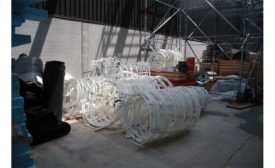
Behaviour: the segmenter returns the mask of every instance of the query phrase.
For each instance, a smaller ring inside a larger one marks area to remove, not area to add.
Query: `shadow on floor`
[[[240,113],[235,114],[236,117],[240,118],[245,120],[245,122],[240,124],[239,128],[245,131],[246,132],[259,137],[262,139],[263,139],[263,106],[261,105],[259,105],[246,112]]]

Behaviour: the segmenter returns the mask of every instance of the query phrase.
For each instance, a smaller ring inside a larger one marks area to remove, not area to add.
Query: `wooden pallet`
[[[226,107],[235,109],[240,110],[241,110],[252,107],[258,105],[257,103],[247,103],[233,102],[229,102],[228,106],[227,104]]]
[[[193,86],[197,85],[196,80],[196,78],[195,73],[190,72],[188,73],[179,72],[175,71],[176,72],[160,71],[151,71],[151,75],[154,76],[163,76],[167,78],[169,80],[175,85],[173,86]]]
[[[200,66],[200,70],[203,71],[207,69],[211,70],[212,68],[212,63],[204,62],[202,62]],[[214,70],[217,74],[218,72],[218,63],[214,63]]]
[[[233,61],[227,60],[220,60],[219,63],[219,75],[225,75],[223,76],[230,75],[239,75],[240,73],[240,69],[241,61],[239,60],[231,60]],[[244,61],[243,64],[243,76],[246,77],[248,76],[251,68],[251,61]]]
[[[187,80],[188,78],[188,74],[180,72],[176,72],[160,71],[151,71],[151,75],[154,76],[163,76],[169,79],[170,80]]]

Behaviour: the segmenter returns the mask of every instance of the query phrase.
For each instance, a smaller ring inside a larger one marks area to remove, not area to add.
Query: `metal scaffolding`
[[[232,48],[238,49],[241,53],[240,77],[243,78],[243,69],[244,51],[249,51],[253,50],[258,56],[262,56],[263,32],[262,26],[263,12],[263,0],[177,0],[166,2],[169,0],[155,0],[156,4],[168,7],[167,11],[164,15],[160,22],[153,30],[150,35],[145,37],[144,43],[141,48],[137,61],[141,61],[143,56],[146,62],[149,51],[155,50],[154,45],[157,43],[168,43],[168,44],[180,47],[184,47],[184,58],[186,58],[186,49],[188,46],[194,55],[198,63],[200,63],[200,59],[196,54],[190,41],[198,41],[208,45],[213,45],[218,47],[218,48],[227,59],[232,60],[232,56],[227,53],[222,45],[227,45],[232,46]],[[164,27],[169,25],[169,21],[176,17],[178,15],[180,15],[178,24],[179,30],[178,37],[180,40],[184,40],[184,44],[178,43],[169,43],[164,40],[158,39],[154,39],[155,35]],[[206,11],[200,19],[194,13],[202,10]],[[147,24],[147,9],[144,10],[146,11],[145,18],[144,31],[148,31]],[[204,23],[207,19],[211,21],[212,25],[208,25],[208,29],[205,30]],[[212,65],[212,71],[214,65],[213,65],[217,58],[213,54]],[[145,3],[146,8],[148,5],[146,0]],[[212,32],[209,31],[210,27]],[[232,18],[228,18],[229,15]],[[223,25],[223,28],[219,26]]]

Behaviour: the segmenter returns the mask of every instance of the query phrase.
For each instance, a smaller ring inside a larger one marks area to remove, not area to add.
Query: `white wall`
[[[144,32],[122,28],[116,27],[93,24],[65,20],[54,18],[50,18],[41,22],[31,21],[27,20],[22,26],[16,29],[16,33],[21,34],[28,34],[32,36],[32,43],[15,47],[12,48],[12,57],[17,58],[19,54],[24,53],[41,58],[45,64],[45,61],[54,60],[64,61],[66,66],[66,71],[76,78],[81,77],[82,72],[87,71],[90,61],[98,58],[116,56],[128,60],[129,63],[135,63],[138,55],[140,46],[144,41]],[[196,54],[200,57],[206,45],[197,45],[199,42],[189,42],[192,44]],[[156,43],[155,48],[168,48],[173,49],[178,46],[166,44]],[[183,40],[179,40],[175,38],[168,38],[166,42],[179,43],[184,44]],[[161,35],[157,35],[154,37],[160,41],[164,41],[165,37]],[[187,49],[187,56],[193,56],[193,54],[188,46]],[[184,46],[180,49],[183,53]]]

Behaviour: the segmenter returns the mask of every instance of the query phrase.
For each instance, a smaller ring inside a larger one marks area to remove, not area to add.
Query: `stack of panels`
[[[219,45],[209,44],[211,45],[207,45],[206,50],[205,49],[202,53],[202,62],[204,62],[211,63],[213,58],[213,54],[214,56],[214,62],[218,62],[216,61],[220,58],[228,58],[225,55],[218,46]],[[220,46],[225,52],[229,56],[233,55],[232,54],[232,52],[230,46],[220,44]]]
[[[256,61],[253,71],[253,76],[257,81],[262,82],[263,80],[263,62],[258,61],[257,63]]]
[[[174,86],[195,86],[197,85],[195,73],[192,72],[186,73],[175,71],[176,72],[162,71],[151,71],[151,75],[154,76],[161,76],[166,77],[169,81],[173,83]]]
[[[206,62],[202,62],[200,65],[200,71],[204,72],[205,71],[212,71],[212,65],[214,69],[213,69],[217,74],[219,70],[218,63],[214,63],[214,64]]]
[[[162,71],[151,71],[151,75],[154,76],[163,76],[170,80],[187,80],[188,78],[188,74],[180,72],[176,72]]]
[[[233,61],[227,60],[219,60],[219,75],[225,76],[228,75],[240,75],[240,72],[241,60],[231,60]],[[248,77],[251,67],[251,61],[243,61],[243,77]]]
[[[28,131],[26,127],[26,117],[24,113],[24,101],[22,97],[20,97],[19,90],[19,80],[18,75],[13,73],[12,76],[12,167],[15,168],[35,168],[35,166],[31,157],[30,152],[30,148],[29,143],[31,142],[32,138]]]
[[[252,75],[253,75],[253,76],[256,80],[257,81],[262,82],[263,80],[263,59],[262,55],[257,55],[257,53],[249,53],[249,59],[252,63],[253,65],[255,61],[255,64]]]

